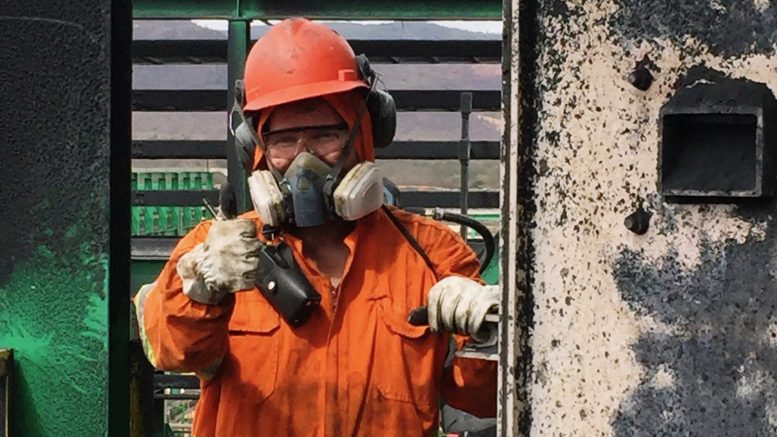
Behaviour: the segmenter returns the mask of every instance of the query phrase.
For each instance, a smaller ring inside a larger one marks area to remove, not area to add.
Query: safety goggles
[[[263,133],[262,137],[267,153],[274,158],[293,158],[303,150],[307,150],[316,155],[323,156],[342,149],[345,143],[348,133],[348,126],[345,122],[340,124],[316,126],[304,126],[278,130]],[[304,148],[300,148],[300,144],[304,144]]]

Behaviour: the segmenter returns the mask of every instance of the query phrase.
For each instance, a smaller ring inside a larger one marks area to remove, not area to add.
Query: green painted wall
[[[123,436],[129,434],[127,361],[129,302],[130,73],[131,11],[123,2],[108,0],[30,0],[22,2],[0,2],[0,131],[0,230],[0,348],[14,349],[14,364],[11,376],[11,435],[15,437],[68,437]]]
[[[79,232],[79,224],[73,224],[57,248],[41,245],[22,262],[18,264],[6,282],[0,286],[0,345],[14,350],[13,399],[11,418],[15,436],[33,436],[95,435],[89,432],[106,430],[108,365],[107,284],[108,259],[105,254],[95,253],[84,242],[84,231]]]

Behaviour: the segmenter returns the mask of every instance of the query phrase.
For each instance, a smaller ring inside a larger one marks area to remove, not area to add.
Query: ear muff
[[[248,117],[243,113],[242,108],[244,105],[244,84],[242,80],[236,80],[234,92],[235,98],[232,109],[229,115],[229,126],[233,135],[236,152],[237,157],[247,174],[251,174],[253,170],[253,163],[256,145],[258,141],[254,127],[256,124],[256,117]],[[238,121],[233,118],[236,113],[239,117]],[[236,122],[238,124],[235,128]]]
[[[395,135],[396,127],[396,108],[394,100],[387,92],[376,89],[374,83],[377,79],[377,75],[370,65],[368,58],[363,53],[355,57],[362,77],[370,86],[370,90],[366,101],[372,124],[373,134],[373,144],[375,148],[384,148],[391,144]]]
[[[375,89],[371,91],[367,101],[368,109],[371,119],[373,130],[373,143],[375,148],[384,148],[392,143],[396,129],[396,107],[393,98],[387,92]]]

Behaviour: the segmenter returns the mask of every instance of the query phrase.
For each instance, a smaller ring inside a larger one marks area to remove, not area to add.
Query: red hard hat
[[[274,25],[267,33],[254,44],[247,57],[244,74],[245,94],[245,111],[258,111],[265,108],[295,101],[362,88],[368,88],[366,82],[360,78],[357,62],[353,50],[344,38],[327,26],[301,18],[291,18]]]

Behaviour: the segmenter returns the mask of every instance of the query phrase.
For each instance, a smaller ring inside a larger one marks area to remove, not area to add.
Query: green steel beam
[[[205,2],[198,0],[133,0],[134,19],[277,19],[292,16],[302,16],[319,19],[406,20],[501,20],[501,0],[433,0],[412,2],[400,0],[388,0],[376,1],[332,0],[323,2],[319,0],[302,0],[290,2],[251,0],[212,0]]]
[[[227,108],[231,108],[235,98],[235,81],[243,78],[243,72],[250,42],[250,26],[248,22],[240,20],[230,20],[228,30],[228,48],[227,59],[228,69],[227,73],[228,77]],[[241,211],[249,209],[250,202],[247,189],[246,174],[239,160],[235,147],[235,139],[228,130],[227,135],[228,181],[235,191],[238,204]],[[232,127],[237,128],[237,124]]]

